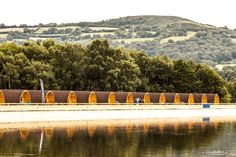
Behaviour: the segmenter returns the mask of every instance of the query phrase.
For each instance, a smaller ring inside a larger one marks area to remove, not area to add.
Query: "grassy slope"
[[[193,32],[189,31],[188,33],[187,31],[187,36],[174,36],[162,39],[160,42],[162,44],[166,43],[170,40],[173,40],[175,42],[180,41],[187,40],[191,38],[196,35],[196,32]]]
[[[128,39],[115,39],[114,41],[122,42],[123,41],[126,43],[138,42],[151,41],[155,39],[153,38],[132,38]]]
[[[235,42],[236,44],[236,38],[231,38],[234,44]]]

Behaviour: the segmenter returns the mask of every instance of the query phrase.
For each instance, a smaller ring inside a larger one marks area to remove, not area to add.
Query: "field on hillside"
[[[236,43],[236,38],[231,38],[234,43]]]
[[[91,35],[89,36],[100,35],[102,36],[107,35],[114,35],[114,32],[98,32],[96,33],[82,33],[81,36],[82,36]]]
[[[188,33],[187,31],[187,36],[174,36],[162,39],[160,42],[162,44],[166,43],[170,40],[173,40],[175,42],[180,41],[187,40],[191,38],[196,35],[196,32],[193,32],[189,31]]]
[[[77,26],[68,26],[64,27],[56,27],[56,29],[60,30],[70,28],[73,30],[75,30],[75,29],[80,27]],[[45,32],[47,30],[51,27],[42,27],[38,29],[35,33],[40,34],[42,34],[44,30]]]
[[[0,34],[0,38],[6,38],[8,34]]]
[[[112,41],[115,41],[120,42],[124,41],[126,43],[139,42],[152,41],[156,38],[130,38],[128,39],[116,39]]]
[[[15,31],[23,32],[24,28],[3,28],[5,29],[0,29],[0,33],[4,32],[8,32]]]
[[[95,31],[108,30],[117,30],[119,28],[111,27],[88,27],[91,29]]]

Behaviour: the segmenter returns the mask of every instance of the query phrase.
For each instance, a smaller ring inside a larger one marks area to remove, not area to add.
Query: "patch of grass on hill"
[[[6,38],[8,34],[0,34],[0,38]]]
[[[124,41],[126,43],[139,42],[152,41],[156,38],[131,38],[129,39],[116,39],[112,41],[116,41],[121,42]]]
[[[5,29],[0,29],[0,33],[5,32],[9,32],[16,31],[23,32],[24,28],[3,28]]]
[[[236,38],[231,38],[233,43],[236,43]]]
[[[114,32],[99,32],[95,33],[84,33],[80,35],[82,36],[91,35],[89,36],[97,35],[101,35],[102,36],[110,34],[110,35],[114,35]]]
[[[111,27],[89,27],[90,29],[95,31],[108,30],[117,30],[119,28]]]
[[[35,33],[39,34],[43,34],[42,33],[50,28],[53,28],[51,27],[42,27],[38,29]],[[75,29],[80,27],[77,26],[68,26],[64,27],[54,27],[59,30],[70,28],[73,30],[75,30]]]
[[[170,40],[173,40],[175,42],[180,41],[187,40],[191,38],[196,35],[196,32],[189,32],[191,31],[187,32],[187,36],[174,36],[162,39],[160,42],[162,44],[166,43]]]

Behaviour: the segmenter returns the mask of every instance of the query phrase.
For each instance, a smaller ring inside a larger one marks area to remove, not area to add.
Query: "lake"
[[[140,120],[124,120],[102,121],[86,121],[65,123],[61,122],[53,123],[26,123],[4,124],[0,124],[0,156],[44,156],[51,157],[58,156],[65,157],[69,156],[90,157],[133,157],[176,156],[194,156],[198,157],[205,156],[213,157],[218,156],[236,156],[236,121],[225,120],[227,121],[216,120],[212,121],[209,117],[193,119],[192,120],[184,119],[162,119]]]

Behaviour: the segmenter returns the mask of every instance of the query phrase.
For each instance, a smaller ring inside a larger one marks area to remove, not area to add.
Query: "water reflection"
[[[119,157],[130,156],[128,157],[159,156],[215,156],[223,153],[226,156],[235,155],[236,135],[236,122],[212,122],[203,120],[198,122],[158,121],[152,120],[154,121],[140,123],[129,121],[125,121],[119,125],[115,122],[102,123],[87,122],[82,125],[78,125],[63,127],[53,127],[31,128],[0,128],[0,156],[23,156],[21,154],[45,156],[85,156],[108,157],[112,156]]]

